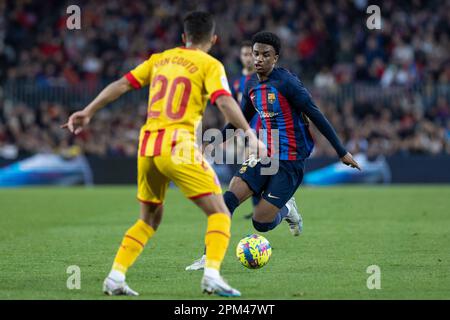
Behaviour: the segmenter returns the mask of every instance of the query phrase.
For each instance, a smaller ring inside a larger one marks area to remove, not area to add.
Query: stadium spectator
[[[312,80],[324,65],[332,66],[331,72],[341,64],[350,64],[355,73],[362,62],[368,70],[373,68],[381,72],[380,64],[387,65],[396,81],[384,80],[389,84],[410,84],[410,78],[422,82],[430,72],[436,82],[446,71],[444,67],[448,62],[450,28],[449,23],[450,2],[416,1],[411,3],[384,1],[382,6],[383,24],[381,31],[365,29],[366,12],[360,1],[347,2],[342,1],[319,4],[314,1],[299,2],[292,0],[281,1],[231,0],[225,3],[205,2],[200,5],[216,14],[219,22],[220,42],[213,54],[233,64],[238,64],[238,59],[229,59],[234,47],[258,30],[269,29],[279,34],[285,43],[286,50],[281,55],[281,65],[287,61],[295,61],[295,67],[304,80]],[[65,8],[73,3],[69,1],[49,1],[48,5],[42,6],[38,0],[25,1],[5,1],[0,6],[0,30],[0,63],[8,69],[16,69],[20,77],[64,79],[68,69],[76,73],[81,80],[117,76],[150,53],[180,43],[180,28],[175,22],[182,13],[195,7],[195,3],[169,0],[150,2],[138,0],[130,4],[124,0],[98,1],[76,1],[82,10],[82,30],[68,30],[65,26]],[[359,75],[356,80],[374,80],[369,77]],[[40,72],[29,74],[29,69],[38,69],[40,65]],[[354,59],[354,55],[363,55],[366,59],[364,64],[361,57]],[[111,64],[120,72],[114,74]],[[230,70],[239,70],[234,66],[230,66]],[[2,76],[4,82],[8,77]],[[380,82],[380,74],[376,78]]]

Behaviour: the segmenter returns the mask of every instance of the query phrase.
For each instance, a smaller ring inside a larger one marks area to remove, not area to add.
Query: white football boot
[[[185,268],[186,271],[191,271],[204,270],[206,258],[206,255],[203,255],[200,259],[196,260],[190,265]]]
[[[290,231],[293,236],[298,236],[302,233],[303,229],[303,223],[302,218],[298,210],[295,199],[293,196],[286,204],[286,205],[288,209],[288,213],[285,219],[289,226]]]
[[[127,285],[125,281],[121,282],[118,282],[108,277],[104,280],[103,287],[103,292],[108,295],[113,296],[123,295],[130,296],[140,296],[138,295],[140,294],[133,290]]]
[[[241,293],[237,290],[228,285],[223,279],[222,277],[211,277],[204,275],[201,282],[201,288],[203,293],[212,294],[218,295],[224,297],[240,297]]]

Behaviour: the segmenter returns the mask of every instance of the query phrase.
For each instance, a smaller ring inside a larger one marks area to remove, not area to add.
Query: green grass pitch
[[[223,276],[233,285],[242,291],[244,299],[450,299],[450,186],[353,186],[328,188],[300,188],[295,197],[304,218],[304,233],[299,237],[292,237],[285,222],[265,235],[272,244],[273,252],[269,264],[260,270],[249,270],[242,267],[234,257],[235,247],[241,237],[255,232],[250,221],[243,218],[251,208],[250,200],[237,210],[233,219],[230,247],[223,265]],[[138,217],[138,208],[134,187],[96,187],[92,188],[41,188],[0,190],[0,299],[108,299],[101,293],[102,281],[109,271],[113,259],[124,232]],[[216,299],[200,293],[201,272],[187,272],[183,269],[202,253],[206,219],[202,213],[175,188],[168,192],[163,221],[156,235],[148,244],[143,254],[129,271],[127,282],[142,295],[138,299]],[[75,264],[81,268],[81,290],[70,290],[66,288],[67,267]],[[366,285],[369,265],[378,265],[381,270],[381,289],[369,290]]]

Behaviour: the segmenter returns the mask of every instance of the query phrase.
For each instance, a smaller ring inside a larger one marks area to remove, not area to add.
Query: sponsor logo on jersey
[[[262,112],[259,112],[261,118],[271,118],[275,117],[280,113],[278,112],[266,112],[260,111]]]

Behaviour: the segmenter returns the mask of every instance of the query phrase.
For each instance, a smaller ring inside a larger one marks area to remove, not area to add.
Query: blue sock
[[[224,198],[225,203],[230,213],[232,217],[235,210],[239,205],[239,200],[235,195],[235,194],[229,191],[226,191],[223,196]]]
[[[278,216],[280,220],[280,223],[287,215],[289,211],[286,205],[284,206],[283,206],[277,214],[277,218]]]
[[[259,222],[252,219],[253,225],[256,230],[260,232],[265,232],[269,231],[273,229],[282,222],[283,218],[288,214],[288,209],[285,205],[277,214],[275,218],[272,222]]]

